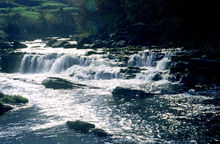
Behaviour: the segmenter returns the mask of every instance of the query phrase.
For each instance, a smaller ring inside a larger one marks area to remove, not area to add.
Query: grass
[[[56,8],[54,9],[62,7],[66,7],[66,5],[61,3],[51,2],[45,2],[41,4],[41,8],[46,9],[53,9]]]
[[[38,20],[38,19],[40,15],[38,12],[32,11],[24,11],[24,13],[22,13],[22,17],[23,16],[32,20]]]
[[[12,7],[12,12],[22,12],[28,9],[25,7],[14,7],[13,9]]]

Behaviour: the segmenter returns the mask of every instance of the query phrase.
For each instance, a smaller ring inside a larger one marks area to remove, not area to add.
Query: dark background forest
[[[22,38],[54,36],[63,36],[73,34],[77,34],[83,37],[87,37],[91,35],[101,35],[105,34],[109,35],[116,32],[128,32],[128,35],[133,37],[133,39],[140,39],[139,37],[144,41],[148,40],[158,44],[164,43],[171,46],[202,47],[211,45],[215,47],[219,44],[219,36],[220,30],[219,26],[220,10],[220,6],[217,0],[208,1],[202,0],[80,0],[10,0],[0,2],[0,38],[12,40],[16,38]],[[140,41],[135,40],[139,43],[143,43]]]

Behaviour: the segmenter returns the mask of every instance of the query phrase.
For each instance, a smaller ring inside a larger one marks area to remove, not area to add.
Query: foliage
[[[34,37],[40,35],[49,36],[71,34],[75,31],[75,23],[73,15],[76,13],[77,9],[62,1],[57,1],[53,0],[49,1],[43,0],[33,0],[27,1],[18,0],[14,1],[0,2],[0,30],[8,34],[10,39],[19,38],[26,39],[26,37]]]
[[[126,28],[135,24],[144,24],[149,27],[154,26],[160,27],[162,30],[162,40],[167,42],[168,41],[172,41],[176,43],[180,41],[184,43],[194,43],[197,45],[202,42],[207,41],[211,42],[212,44],[220,41],[218,35],[220,31],[219,24],[220,24],[219,3],[217,0],[212,1],[194,0],[177,0],[179,1],[171,0],[119,0],[115,1],[109,0],[83,0],[80,4],[80,12],[76,19],[78,25],[78,29],[82,32],[94,34],[106,32],[107,33],[111,33],[116,31],[122,28]]]

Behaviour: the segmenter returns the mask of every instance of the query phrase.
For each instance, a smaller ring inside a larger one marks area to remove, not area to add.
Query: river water
[[[169,143],[208,143],[213,139],[218,139],[215,134],[210,136],[206,135],[207,127],[202,124],[198,124],[194,122],[195,117],[205,113],[217,113],[217,106],[210,104],[204,104],[204,102],[213,98],[202,95],[191,94],[190,91],[179,91],[180,87],[178,82],[173,82],[169,81],[169,65],[171,57],[178,50],[154,51],[145,50],[130,56],[126,66],[134,66],[143,69],[135,77],[128,79],[120,70],[127,67],[120,67],[120,62],[115,59],[109,59],[107,54],[95,55],[86,55],[89,50],[81,49],[69,49],[45,47],[45,43],[40,40],[25,42],[28,48],[18,50],[17,53],[24,53],[21,59],[16,61],[19,65],[16,71],[9,73],[0,73],[0,91],[9,94],[18,94],[29,99],[28,105],[18,107],[0,117],[0,144],[109,144],[113,143],[126,144]],[[89,122],[95,124],[97,128],[103,129],[113,136],[104,138],[98,137],[92,134],[81,134],[67,128],[66,121],[80,120]],[[155,96],[143,99],[135,99],[124,101],[119,101],[114,99],[111,93],[117,86],[128,88],[141,90],[156,94]],[[66,90],[55,90],[46,88],[40,83],[48,77],[58,77],[66,79],[74,83],[88,85],[89,87]],[[160,75],[160,79],[154,80],[156,75]]]

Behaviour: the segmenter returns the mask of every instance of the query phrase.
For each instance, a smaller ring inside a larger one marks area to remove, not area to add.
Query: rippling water
[[[51,144],[55,143],[60,144],[102,144],[118,143],[125,144],[170,143],[209,143],[211,139],[216,139],[216,137],[205,135],[204,131],[207,129],[204,125],[194,123],[193,118],[204,113],[217,113],[217,106],[204,104],[204,101],[212,98],[200,95],[191,95],[187,92],[181,93],[176,93],[170,92],[171,86],[179,83],[173,83],[168,80],[169,75],[167,67],[170,60],[170,56],[175,52],[154,52],[144,51],[134,55],[130,56],[127,66],[137,66],[143,69],[135,78],[130,79],[126,79],[120,71],[120,62],[108,59],[105,55],[97,55],[85,56],[88,50],[66,49],[59,48],[55,49],[47,47],[42,41],[25,42],[29,47],[19,51],[26,53],[20,63],[20,69],[14,73],[0,73],[0,91],[9,94],[19,94],[29,99],[29,105],[18,107],[0,117],[0,143],[33,144]],[[80,120],[94,123],[97,127],[105,130],[113,136],[106,138],[100,138],[92,134],[80,134],[68,129],[65,123],[69,120]],[[120,101],[113,98],[111,92],[117,86],[125,87],[143,90],[156,93],[158,95],[144,99],[136,99]],[[88,87],[69,90],[59,90],[47,89],[40,83],[45,79],[52,76],[64,78],[76,83],[85,84],[94,87],[99,87],[94,89]],[[151,80],[158,73],[162,73],[162,79],[158,81]]]

